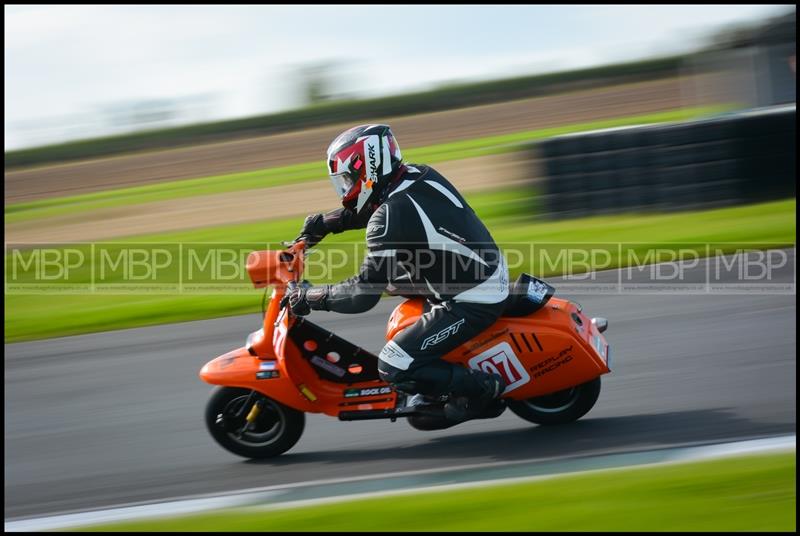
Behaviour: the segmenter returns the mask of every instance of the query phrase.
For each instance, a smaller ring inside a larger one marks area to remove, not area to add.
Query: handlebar
[[[306,242],[303,240],[299,240],[295,242],[282,242],[283,246],[287,246],[287,250],[280,255],[280,260],[289,263],[293,263],[296,255],[300,255],[306,250]],[[288,291],[290,292],[297,288],[298,284],[295,278],[294,280],[288,281],[287,286]],[[281,309],[288,306],[289,292],[281,299],[280,306]],[[286,269],[290,272],[294,272],[294,266],[292,264]]]

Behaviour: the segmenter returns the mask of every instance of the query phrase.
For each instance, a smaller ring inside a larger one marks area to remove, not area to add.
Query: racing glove
[[[317,244],[330,232],[324,222],[323,214],[312,214],[307,216],[299,235],[295,240],[296,243],[301,240],[305,241],[307,247],[311,247]]]
[[[314,214],[307,216],[300,234],[294,241],[305,240],[307,247],[311,247],[321,241],[327,234],[332,233],[336,234],[349,230],[365,228],[368,220],[365,216],[360,217],[351,211],[344,208],[340,208],[328,212],[324,214]]]
[[[301,285],[292,289],[287,296],[289,306],[293,314],[297,316],[306,316],[313,310],[328,310],[326,303],[328,292],[328,286],[312,287]]]

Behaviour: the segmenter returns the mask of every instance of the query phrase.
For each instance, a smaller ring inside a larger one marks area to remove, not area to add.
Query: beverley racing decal
[[[557,355],[549,357],[538,363],[530,367],[533,377],[536,378],[555,370],[561,366],[566,364],[573,360],[572,349],[573,351],[573,346],[571,345],[561,350]]]
[[[506,328],[502,330],[497,332],[496,332],[489,337],[483,340],[470,344],[462,354],[462,355],[466,355],[497,338],[507,333],[510,329]]]

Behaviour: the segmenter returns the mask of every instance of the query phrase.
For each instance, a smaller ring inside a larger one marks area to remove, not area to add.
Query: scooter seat
[[[549,299],[553,296],[555,289],[547,283],[528,274],[522,273],[515,282],[510,285],[509,294],[507,299],[505,308],[501,316],[506,317],[520,317],[527,316],[534,313],[546,304]]]

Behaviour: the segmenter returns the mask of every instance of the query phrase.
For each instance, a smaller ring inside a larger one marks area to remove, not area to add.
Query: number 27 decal
[[[507,386],[504,392],[508,392],[528,382],[530,378],[527,372],[514,353],[510,345],[506,342],[502,342],[474,357],[470,359],[468,363],[470,368],[480,370],[489,373],[494,373],[503,376]]]

